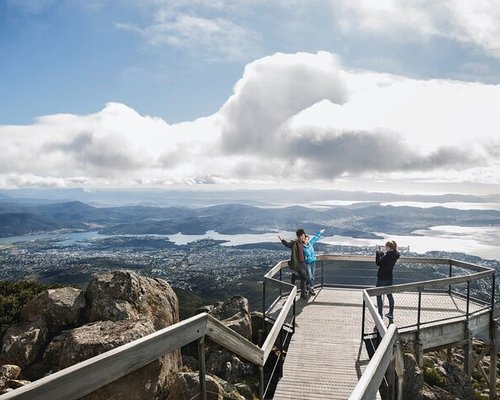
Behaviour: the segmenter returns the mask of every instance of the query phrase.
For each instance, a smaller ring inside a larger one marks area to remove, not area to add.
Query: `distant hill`
[[[173,234],[179,232],[186,234],[203,234],[207,231],[214,230],[223,234],[260,233],[281,230],[293,231],[298,227],[303,227],[309,231],[314,231],[325,227],[328,234],[370,238],[376,237],[373,232],[383,232],[401,235],[409,234],[418,229],[424,229],[438,225],[485,226],[500,226],[500,212],[492,210],[461,210],[442,207],[433,207],[429,208],[384,206],[372,203],[361,203],[349,206],[337,206],[324,209],[319,209],[296,206],[281,208],[265,208],[239,204],[230,204],[199,208],[130,206],[122,207],[93,207],[78,201],[33,205],[20,205],[4,201],[0,203],[0,236],[5,236],[63,229],[74,229],[87,230],[98,226],[101,233],[108,234]]]

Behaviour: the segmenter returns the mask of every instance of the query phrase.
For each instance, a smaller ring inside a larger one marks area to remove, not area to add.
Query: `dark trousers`
[[[297,266],[299,267],[294,268],[294,273],[299,276],[300,282],[301,280],[300,285],[301,294],[303,297],[306,293],[307,288],[310,284],[310,280],[308,276],[305,263],[304,263]]]
[[[377,302],[378,312],[380,316],[383,316],[383,300],[381,295],[377,296]],[[377,279],[376,287],[386,286],[390,286],[394,283],[393,282],[392,280],[387,280]],[[387,296],[389,303],[389,313],[393,315],[394,307],[394,300],[393,296],[390,292]]]

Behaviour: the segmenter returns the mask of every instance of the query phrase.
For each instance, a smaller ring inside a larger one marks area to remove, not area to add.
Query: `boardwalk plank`
[[[274,395],[274,399],[345,399],[349,397],[359,378],[358,373],[362,373],[369,360],[364,347],[360,346],[361,338],[362,292],[358,290],[334,289],[320,289],[317,295],[306,300],[298,300],[297,307],[296,331],[291,341],[285,361],[283,375]]]

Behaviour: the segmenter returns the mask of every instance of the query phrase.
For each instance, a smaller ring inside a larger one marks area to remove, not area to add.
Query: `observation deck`
[[[193,342],[198,342],[200,387],[195,399],[207,399],[207,391],[204,349],[206,337],[255,365],[259,378],[259,399],[376,399],[383,393],[385,398],[402,399],[404,369],[399,341],[402,336],[412,345],[419,364],[425,351],[453,346],[463,346],[465,353],[464,369],[468,376],[485,355],[489,355],[492,365],[496,365],[496,339],[498,315],[495,305],[495,271],[489,268],[449,259],[440,259],[401,257],[395,267],[394,286],[374,288],[376,269],[373,257],[338,255],[321,255],[319,259],[316,282],[317,294],[306,300],[299,298],[296,286],[290,283],[290,270],[284,260],[278,263],[263,277],[262,308],[263,315],[262,340],[258,345],[250,342],[208,314],[203,313],[72,366],[1,396],[0,400],[76,400],[136,370],[162,356]],[[392,324],[387,324],[387,319],[382,320],[376,311],[375,296],[393,293],[395,300],[395,316]],[[487,344],[486,351],[474,358],[472,351],[473,337],[482,338]],[[494,400],[496,385],[495,368],[491,368],[489,376],[490,398]]]

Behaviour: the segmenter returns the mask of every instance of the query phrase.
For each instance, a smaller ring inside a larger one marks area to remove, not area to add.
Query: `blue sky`
[[[0,187],[167,187],[174,184],[290,185],[301,184],[362,187],[364,182],[412,182],[481,184],[499,187],[500,148],[498,106],[500,99],[500,7],[492,1],[445,0],[438,2],[327,0],[296,1],[232,0],[115,0],[0,0],[0,138],[5,146],[0,159]]]

